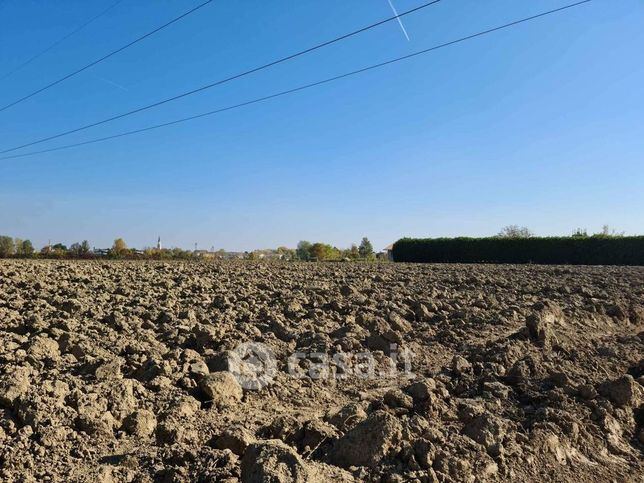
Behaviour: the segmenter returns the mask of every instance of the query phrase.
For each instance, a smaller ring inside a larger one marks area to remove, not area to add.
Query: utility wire
[[[0,77],[0,80],[4,80],[20,70],[40,57],[53,49],[66,40],[79,32],[96,20],[106,14],[124,0],[117,0],[106,9],[88,20],[84,23],[43,50],[39,52],[9,72]]]
[[[117,54],[166,28],[214,1],[215,0],[207,0],[192,9],[164,24],[121,47],[88,64],[77,70],[72,72],[57,80],[35,91],[0,108],[0,112],[10,108],[58,84],[67,80]]]
[[[151,104],[117,115],[89,124],[21,145],[0,152],[2,154],[20,149],[78,132],[119,119],[174,101],[223,84],[296,58],[303,55],[341,41],[399,18],[440,2],[442,0],[434,0],[395,16],[393,16],[333,39],[268,63],[200,87]]]
[[[262,102],[332,82],[406,60],[441,49],[524,23],[591,2],[593,0],[584,0],[579,2],[571,4],[535,15],[454,40],[406,55],[350,72],[316,82],[241,103],[196,115],[175,120],[168,122],[104,137],[81,142],[38,151],[1,157],[0,160],[10,159],[29,156],[77,147],[123,137],[149,131],[201,118]]]

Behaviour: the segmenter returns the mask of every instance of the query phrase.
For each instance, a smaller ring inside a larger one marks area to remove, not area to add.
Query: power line
[[[139,129],[77,143],[57,147],[39,151],[0,157],[1,160],[30,156],[82,146],[145,132],[197,119],[217,114],[258,103],[329,83],[409,59],[473,39],[505,29],[591,2],[593,0],[585,0],[522,19],[441,44],[406,55],[343,74],[259,98],[207,112]]]
[[[50,136],[2,151],[0,153],[2,154],[20,149],[78,132],[119,119],[174,101],[223,84],[271,67],[330,45],[346,39],[394,20],[440,2],[442,0],[434,0],[429,2],[395,16],[393,16],[349,33],[298,52],[229,77],[174,96],[139,108],[70,130]]]
[[[0,108],[0,112],[1,112],[22,102],[80,73],[88,69],[121,52],[143,40],[157,33],[210,3],[215,0],[207,0],[192,9],[164,24],[132,41],[75,71],[39,89]]]
[[[111,10],[124,0],[118,0],[101,12],[88,20],[84,23],[52,44],[48,47],[34,55],[11,71],[3,75],[0,79],[1,81],[9,77],[40,57],[53,49],[66,40],[82,30],[93,22],[109,12]]]

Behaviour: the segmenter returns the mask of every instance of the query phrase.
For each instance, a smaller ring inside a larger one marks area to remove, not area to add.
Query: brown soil
[[[181,263],[0,261],[0,481],[182,482],[187,481],[299,482],[347,481],[426,482],[441,481],[640,481],[644,472],[644,268],[464,265]],[[246,358],[236,347],[247,342],[259,343]],[[331,361],[320,365],[324,353]]]

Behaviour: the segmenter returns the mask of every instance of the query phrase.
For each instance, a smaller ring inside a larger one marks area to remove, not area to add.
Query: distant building
[[[161,250],[162,248],[161,238],[159,235],[157,243],[157,250]]]
[[[393,261],[393,243],[383,248],[385,249],[381,252],[383,255],[383,257],[390,261]]]

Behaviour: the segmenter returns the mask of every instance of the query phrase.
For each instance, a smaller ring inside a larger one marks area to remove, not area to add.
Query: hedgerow
[[[396,262],[442,263],[500,263],[523,264],[527,263],[544,264],[624,265],[644,265],[644,236],[615,237],[609,236],[592,236],[588,237],[551,237],[505,238],[494,237],[480,238],[461,237],[455,238],[434,238],[422,239],[404,238],[396,242],[393,247],[393,257]]]

